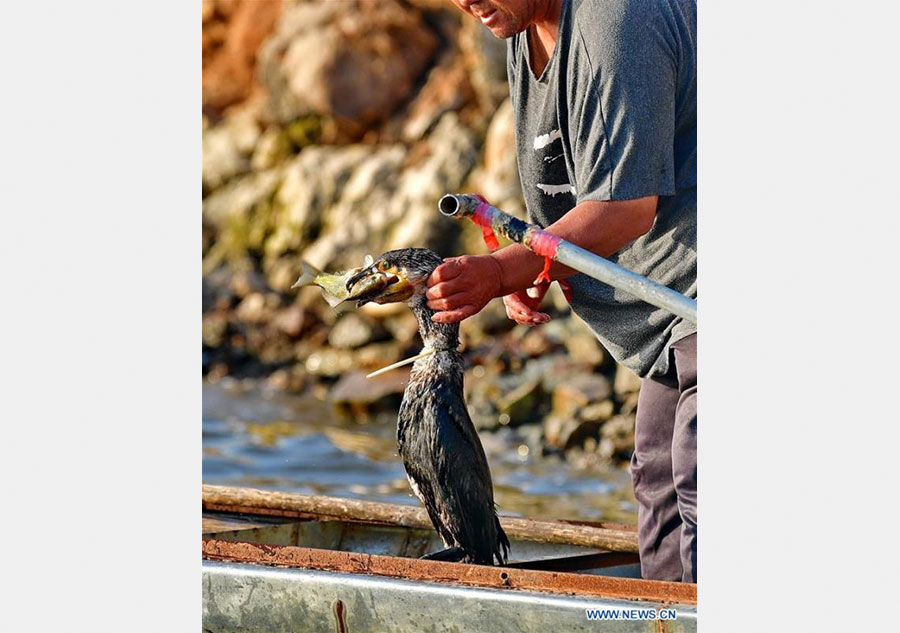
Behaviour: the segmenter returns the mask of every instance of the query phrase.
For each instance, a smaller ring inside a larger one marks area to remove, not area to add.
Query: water
[[[396,446],[395,416],[386,415],[367,425],[341,421],[335,417],[329,404],[313,398],[268,391],[255,385],[226,379],[217,384],[203,383],[203,483],[249,487],[416,505],[420,503],[412,494]],[[636,523],[636,507],[627,468],[581,469],[557,457],[538,457],[536,429],[522,428],[480,433],[493,475],[496,502],[502,514],[551,519],[596,520]]]

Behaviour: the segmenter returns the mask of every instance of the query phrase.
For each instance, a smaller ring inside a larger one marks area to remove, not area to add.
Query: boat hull
[[[542,592],[467,586],[452,583],[417,581],[379,576],[308,569],[276,568],[251,564],[203,560],[203,629],[217,633],[260,631],[272,633],[305,631],[326,633],[359,631],[380,632],[435,632],[514,631],[544,633],[551,631],[610,631],[623,632],[696,631],[696,605],[553,594]],[[586,609],[676,609],[677,620],[587,620]]]

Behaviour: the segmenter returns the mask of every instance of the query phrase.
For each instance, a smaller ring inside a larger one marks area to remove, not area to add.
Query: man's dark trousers
[[[696,449],[697,411],[696,333],[671,345],[669,369],[665,375],[643,379],[638,402],[635,427],[635,450],[631,464],[635,495],[639,505],[638,529],[642,576],[646,579],[697,582],[697,505],[696,490],[697,472]]]

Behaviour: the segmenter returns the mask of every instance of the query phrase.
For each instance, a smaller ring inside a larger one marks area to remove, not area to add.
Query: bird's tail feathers
[[[496,528],[497,536],[494,553],[495,556],[499,565],[503,565],[506,564],[510,548],[510,542],[501,525],[497,516],[495,515]]]

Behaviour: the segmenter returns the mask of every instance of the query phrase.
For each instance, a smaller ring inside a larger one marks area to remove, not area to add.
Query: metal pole
[[[486,203],[479,197],[467,194],[447,194],[439,200],[439,210],[444,216],[460,219],[468,217],[475,222],[531,249],[539,255],[550,258],[600,281],[627,292],[657,307],[664,309],[693,323],[697,323],[696,300],[622,267],[556,236],[551,235],[536,225],[521,221]]]

